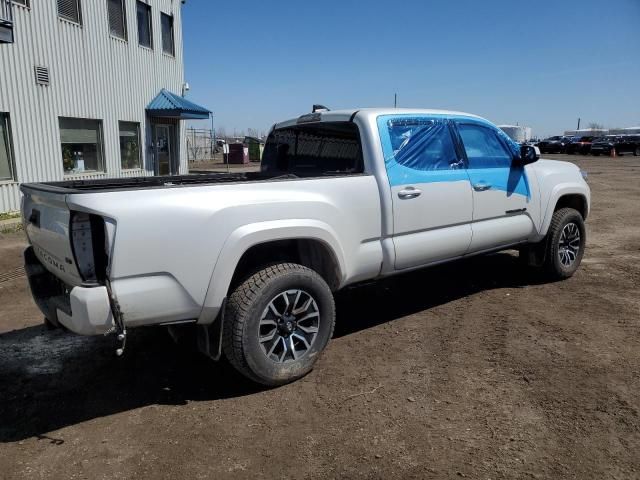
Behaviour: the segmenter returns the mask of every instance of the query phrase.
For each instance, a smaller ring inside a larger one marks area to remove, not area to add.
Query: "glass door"
[[[155,125],[155,136],[156,166],[158,175],[172,175],[174,170],[173,166],[174,164],[172,156],[171,127],[170,125]]]

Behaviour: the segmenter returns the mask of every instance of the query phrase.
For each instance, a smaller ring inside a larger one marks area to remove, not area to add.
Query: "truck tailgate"
[[[46,269],[70,286],[76,286],[82,284],[82,279],[77,269],[70,239],[70,227],[71,215],[66,202],[66,195],[62,193],[56,193],[32,189],[27,185],[22,185],[22,191],[24,195],[23,204],[23,216],[26,233],[37,257]],[[90,236],[90,232],[86,233]]]

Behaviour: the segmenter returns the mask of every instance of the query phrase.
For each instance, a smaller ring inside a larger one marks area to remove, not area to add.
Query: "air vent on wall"
[[[35,76],[35,80],[38,85],[48,86],[50,83],[49,69],[47,67],[39,66],[34,66]]]

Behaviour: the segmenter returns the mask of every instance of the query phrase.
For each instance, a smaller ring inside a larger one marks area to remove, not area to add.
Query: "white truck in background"
[[[115,332],[124,347],[128,329],[145,325],[197,325],[199,347],[215,360],[223,353],[235,368],[256,382],[274,386],[295,380],[309,372],[332,336],[336,311],[332,293],[348,285],[487,252],[518,248],[525,259],[557,278],[568,278],[578,269],[585,247],[585,221],[590,209],[590,190],[580,170],[571,163],[541,160],[532,146],[519,146],[488,121],[474,115],[447,111],[408,109],[363,109],[315,112],[274,125],[267,140],[260,172],[54,182],[22,185],[24,226],[30,245],[25,252],[26,269],[34,298],[50,325],[61,325],[84,336]]]

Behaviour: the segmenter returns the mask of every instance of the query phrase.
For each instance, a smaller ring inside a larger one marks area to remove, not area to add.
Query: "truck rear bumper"
[[[106,287],[102,286],[89,288],[75,287],[71,290],[70,295],[71,315],[58,309],[58,321],[70,330],[81,335],[97,335],[107,333],[114,325],[113,318],[108,298],[108,293]]]
[[[69,287],[47,270],[38,259],[33,251],[33,247],[29,247],[24,251],[25,268],[34,300],[46,318],[55,324],[60,324],[77,334],[86,335],[97,335],[107,333],[114,325],[107,289],[105,286],[86,287]]]

